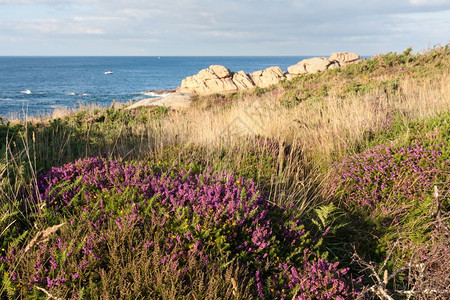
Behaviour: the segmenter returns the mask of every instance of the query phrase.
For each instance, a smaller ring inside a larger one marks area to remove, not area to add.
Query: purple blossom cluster
[[[363,153],[352,157],[346,158],[341,165],[341,179],[344,184],[344,197],[346,205],[360,209],[368,209],[387,214],[398,208],[403,204],[413,200],[423,200],[426,195],[430,193],[439,173],[437,163],[442,153],[439,146],[425,146],[418,144],[407,147],[393,148],[385,146],[378,146]]]
[[[325,259],[320,258],[315,261],[311,261],[307,259],[307,254],[305,253],[303,264],[301,268],[290,267],[286,264],[283,266],[287,273],[289,278],[288,288],[296,290],[297,294],[294,298],[295,300],[318,299],[346,299],[343,296],[348,288],[346,280],[343,280],[344,276],[348,271],[347,269],[338,269],[338,263],[331,263]],[[318,289],[319,286],[323,288]]]
[[[108,268],[113,263],[107,253],[111,247],[108,240],[132,231],[133,239],[127,243],[128,251],[140,253],[158,248],[162,251],[160,264],[170,266],[170,270],[182,278],[188,273],[188,258],[194,257],[205,265],[218,263],[225,258],[231,258],[248,267],[254,279],[256,292],[259,297],[291,297],[295,290],[299,299],[326,299],[349,298],[355,295],[346,278],[347,269],[339,268],[339,263],[332,263],[316,255],[312,250],[313,242],[298,216],[287,212],[267,202],[261,194],[253,181],[226,174],[215,174],[210,168],[199,174],[191,174],[182,169],[155,173],[149,164],[128,164],[96,158],[90,158],[54,168],[39,178],[39,197],[59,216],[69,218],[67,226],[60,235],[48,244],[41,245],[30,254],[35,265],[27,275],[14,272],[10,275],[23,284],[41,284],[50,289],[65,285],[82,287],[101,267]],[[12,249],[2,260],[13,264],[15,256]]]

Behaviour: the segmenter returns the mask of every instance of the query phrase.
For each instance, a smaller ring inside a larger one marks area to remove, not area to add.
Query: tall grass
[[[38,177],[50,169],[79,159],[98,156],[110,160],[144,163],[150,162],[155,171],[175,172],[181,168],[196,175],[209,168],[215,173],[226,172],[252,179],[270,204],[302,217],[316,239],[324,229],[331,232],[318,249],[328,249],[332,255],[343,261],[348,260],[349,244],[362,245],[368,256],[383,258],[392,239],[392,229],[381,231],[381,221],[361,210],[362,217],[355,222],[355,211],[346,211],[349,205],[339,205],[349,199],[338,199],[340,186],[336,180],[336,161],[342,161],[382,144],[389,148],[401,147],[417,139],[425,145],[434,143],[448,146],[448,116],[450,109],[450,79],[448,50],[437,49],[433,59],[433,52],[415,56],[410,54],[386,55],[344,69],[297,79],[264,90],[226,95],[214,95],[196,99],[191,109],[180,111],[157,107],[128,110],[118,106],[106,108],[84,107],[74,111],[58,112],[50,119],[0,120],[0,240],[2,248],[1,257],[12,248],[23,249],[36,233],[54,224],[49,220],[48,209],[36,193]],[[191,292],[180,289],[178,278],[168,275],[169,271],[156,263],[159,253],[144,253],[149,267],[155,270],[156,278],[137,272],[131,274],[137,283],[141,277],[147,284],[156,279],[166,298],[175,298],[187,295],[192,298],[213,298],[219,295],[229,299],[238,295],[251,298],[252,292],[249,287],[235,280],[249,276],[244,266],[233,263],[226,269],[204,268],[192,263],[190,273],[193,279]],[[103,287],[93,282],[90,296],[101,295],[105,297],[139,295],[139,286],[132,286],[135,290],[127,292],[125,277],[109,278],[106,273],[102,275]],[[14,288],[5,265],[0,266],[0,275],[6,278],[1,283],[0,295],[14,294]],[[443,151],[440,168],[439,189],[449,189],[445,170],[448,153]],[[424,212],[431,205],[427,201],[407,204],[425,221],[431,217]],[[365,236],[356,241],[343,236],[349,232],[354,235],[359,231],[369,233],[373,231],[382,236],[376,241]],[[402,212],[401,229],[404,233],[414,231],[416,224]],[[338,210],[331,222],[317,215],[327,207]],[[115,249],[118,261],[134,255]],[[120,273],[134,266],[125,264],[115,266]],[[397,257],[407,257],[412,248],[405,247]],[[426,200],[431,191],[421,191],[420,195]],[[115,289],[118,281],[123,290],[119,295]],[[445,212],[448,208],[448,201],[441,203]],[[364,247],[375,244],[376,251]],[[314,224],[319,224],[320,230],[314,231]],[[132,242],[133,236],[122,237]],[[328,206],[333,203],[341,207]]]

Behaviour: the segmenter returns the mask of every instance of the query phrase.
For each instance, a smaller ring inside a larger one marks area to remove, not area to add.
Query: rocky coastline
[[[255,88],[265,88],[284,80],[292,80],[293,78],[307,74],[312,74],[346,66],[352,64],[360,62],[361,58],[359,54],[348,52],[335,52],[329,57],[315,57],[302,60],[288,68],[287,72],[283,72],[280,67],[274,66],[247,74],[243,71],[233,72],[221,65],[212,65],[208,68],[200,70],[196,75],[189,76],[182,80],[181,86],[173,91],[167,96],[160,98],[152,98],[142,100],[130,106],[129,109],[135,108],[141,106],[152,106],[157,105],[168,106],[174,108],[184,108],[189,107],[192,95],[207,95],[217,93],[224,93],[248,90]]]
[[[250,89],[255,87],[264,88],[277,83],[284,79],[290,80],[298,76],[306,74],[313,74],[319,72],[323,72],[327,70],[346,66],[361,61],[361,56],[355,53],[343,52],[335,52],[329,57],[316,57],[305,59],[292,66],[288,67],[288,72],[283,72],[278,66],[274,66],[247,74],[244,71],[232,72],[224,66],[218,65],[213,65],[206,69],[201,70],[198,74],[187,77],[182,80],[181,87],[177,89],[177,92],[185,92],[205,95],[215,93],[231,92]]]

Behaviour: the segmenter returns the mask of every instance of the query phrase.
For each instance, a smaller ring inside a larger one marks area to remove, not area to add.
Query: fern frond
[[[8,272],[4,272],[3,275],[2,284],[3,286],[1,290],[0,291],[0,296],[5,289],[7,293],[7,294],[9,297],[13,297],[15,293],[14,294],[14,290],[12,282],[10,280],[10,276]]]
[[[312,223],[317,226],[318,230],[326,230],[329,226],[334,231],[347,225],[347,223],[341,222],[343,215],[344,217],[344,212],[339,208],[332,203],[322,206],[313,210],[317,217],[312,219]]]

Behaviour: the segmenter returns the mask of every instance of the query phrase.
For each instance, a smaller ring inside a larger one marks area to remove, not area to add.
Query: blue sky
[[[450,0],[236,0],[164,0],[160,1],[140,0],[0,0],[0,55],[154,55],[158,56],[171,55],[327,55],[335,51],[351,51],[366,55],[405,50],[409,45],[417,52],[438,44],[450,43]]]

